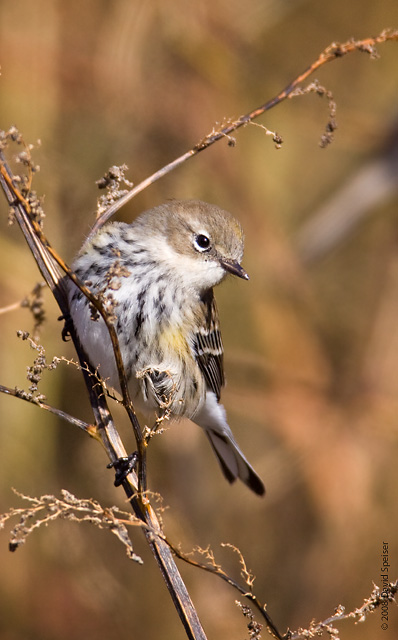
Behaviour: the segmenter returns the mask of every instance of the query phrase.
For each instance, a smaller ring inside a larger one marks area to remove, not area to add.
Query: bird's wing
[[[219,324],[218,312],[212,288],[202,298],[201,303],[200,320],[193,338],[193,348],[195,358],[204,376],[206,383],[210,390],[214,392],[219,401],[221,388],[224,384],[223,357],[223,347]]]

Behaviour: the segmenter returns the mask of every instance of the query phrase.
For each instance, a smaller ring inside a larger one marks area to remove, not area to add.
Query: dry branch
[[[303,94],[303,90],[296,91],[304,81],[317,70],[327,63],[331,62],[355,51],[364,52],[370,55],[373,60],[378,57],[376,45],[391,41],[398,41],[398,30],[386,29],[376,37],[359,40],[351,39],[344,43],[333,43],[326,48],[311,65],[291,82],[277,95],[262,105],[234,120],[230,120],[228,124],[217,130],[213,130],[192,148],[141,182],[104,211],[97,219],[91,231],[91,236],[123,206],[141,192],[155,182],[180,166],[188,160],[215,143],[223,139],[231,140],[231,134],[240,128],[250,123],[288,98]],[[275,145],[280,146],[281,142],[280,136],[274,132]],[[327,94],[326,90],[322,87],[322,93]]]

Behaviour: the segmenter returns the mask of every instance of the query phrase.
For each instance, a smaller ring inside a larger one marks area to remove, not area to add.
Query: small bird
[[[220,283],[228,273],[247,280],[249,276],[240,264],[243,254],[244,238],[241,226],[229,213],[214,205],[199,201],[180,201],[174,200],[142,213],[130,224],[119,222],[108,223],[83,245],[72,266],[79,279],[104,301],[115,327],[131,396],[135,406],[145,413],[157,412],[159,416],[187,417],[204,429],[227,480],[232,483],[239,478],[257,494],[262,495],[266,492],[263,483],[241,451],[227,422],[225,410],[220,403],[220,393],[224,383],[223,348],[213,287]],[[68,283],[70,311],[79,339],[92,365],[97,368],[106,384],[119,391],[119,379],[109,334],[103,318],[93,313],[89,301],[70,279]]]

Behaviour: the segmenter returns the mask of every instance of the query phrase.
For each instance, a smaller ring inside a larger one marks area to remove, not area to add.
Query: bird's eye
[[[209,238],[206,235],[202,234],[198,234],[197,236],[196,234],[194,241],[194,248],[201,252],[207,251],[210,247],[211,243]]]

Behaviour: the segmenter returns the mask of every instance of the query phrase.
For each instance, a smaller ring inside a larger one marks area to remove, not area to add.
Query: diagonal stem
[[[206,636],[188,592],[175,563],[171,550],[164,540],[160,524],[142,488],[146,483],[145,463],[141,469],[142,480],[132,471],[123,482],[123,488],[137,517],[148,526],[143,528],[146,539],[159,567],[188,638],[192,640],[206,640]],[[10,206],[14,207],[16,220],[19,224],[41,272],[52,292],[64,316],[69,314],[68,302],[61,268],[68,273],[73,274],[53,250],[38,225],[30,216],[30,207],[18,189],[2,152],[0,150],[0,184]],[[87,366],[88,358],[79,342],[73,324],[70,328],[70,334],[79,357],[82,371],[89,394],[96,425],[96,438],[101,440],[111,462],[115,462],[127,454],[108,407],[102,386],[98,385],[94,370]],[[129,414],[136,422],[142,443],[142,432],[130,401],[126,407]],[[96,298],[89,292],[94,301],[98,304]],[[144,461],[146,451],[143,445]]]

